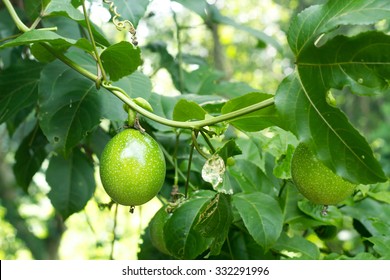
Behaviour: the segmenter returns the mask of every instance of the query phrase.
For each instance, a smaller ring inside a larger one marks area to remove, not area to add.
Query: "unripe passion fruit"
[[[100,161],[100,175],[103,187],[109,196],[116,202],[123,205],[132,206],[141,205],[152,199],[160,190],[165,180],[166,166],[164,156],[157,142],[147,134],[134,129],[126,129],[118,134],[109,141],[102,153]]]
[[[337,204],[339,202],[345,199],[352,194],[356,186],[340,177],[318,160],[306,144],[300,143],[297,147],[292,158],[291,169],[292,178],[299,191],[308,199],[314,203],[318,204],[327,205]]]

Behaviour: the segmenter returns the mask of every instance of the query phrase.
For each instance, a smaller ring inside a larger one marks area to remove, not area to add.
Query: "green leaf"
[[[94,83],[76,72],[60,62],[56,61],[46,66],[42,72],[39,90],[39,119],[41,128],[51,144],[57,149],[66,154],[93,130],[98,126],[101,118],[105,117],[114,120],[126,120],[126,115],[122,108],[122,103],[110,93],[105,90],[97,90]],[[85,63],[81,59],[79,63]]]
[[[310,84],[310,87],[304,87],[299,76],[294,74],[286,78],[280,86],[276,94],[275,103],[280,116],[285,122],[289,130],[295,134],[301,141],[313,143],[313,147],[318,158],[328,167],[342,177],[356,183],[367,184],[387,180],[378,161],[374,158],[373,153],[366,140],[350,123],[345,115],[337,108],[331,106],[326,102],[325,91],[319,92],[321,83]]]
[[[46,138],[42,133],[41,129],[37,128],[25,137],[15,154],[15,163],[13,167],[13,170],[17,183],[27,192],[29,186],[34,175],[40,168],[43,162],[47,155],[45,147],[48,142]]]
[[[204,238],[199,231],[194,230],[194,228],[197,223],[197,218],[203,209],[208,205],[215,195],[215,192],[209,191],[200,191],[192,196],[176,209],[164,226],[165,242],[170,253],[178,259],[193,259],[205,251],[213,242],[213,238]]]
[[[318,205],[314,204],[307,200],[303,200],[298,202],[298,206],[301,211],[312,218],[325,224],[329,225],[333,225],[337,227],[342,227],[343,223],[343,216],[341,212],[337,207],[333,206],[328,206],[327,210],[327,214],[325,215],[322,214],[323,205]]]
[[[220,254],[223,245],[228,235],[230,226],[233,220],[233,216],[231,208],[230,200],[230,196],[224,194],[218,193],[210,202],[206,207],[200,214],[196,225],[195,226],[195,230],[199,231],[201,235],[205,238],[214,238],[213,242],[210,247],[210,255],[216,255]]]
[[[374,250],[379,254],[385,259],[390,259],[390,237],[388,236],[374,236],[366,239],[370,241],[370,242],[374,244]]]
[[[379,259],[377,258],[373,255],[374,254],[362,252],[364,253],[359,253],[355,256],[351,257],[345,256],[347,255],[342,255],[335,253],[334,253],[324,256],[324,260],[375,260]]]
[[[267,107],[245,115],[241,116],[230,121],[233,126],[244,131],[258,131],[271,126],[275,125],[279,125],[279,119],[274,105]],[[273,95],[263,93],[253,92],[230,100],[226,102],[222,109],[222,114],[226,114],[261,102],[269,99],[273,97]]]
[[[390,223],[388,219],[390,215],[390,204],[381,203],[373,199],[368,197],[358,203],[356,203],[352,206],[346,206],[341,209],[344,214],[352,217],[360,222],[371,235],[376,236],[382,235],[389,236],[390,234]]]
[[[353,37],[338,36],[334,38],[321,47],[314,47],[308,48],[298,57],[296,62],[300,78],[309,95],[314,96],[322,95],[326,91],[331,88],[341,89],[346,86],[350,87],[352,92],[360,94],[378,94],[389,89],[390,68],[388,65],[390,61],[390,37],[380,32],[366,32]],[[317,82],[318,86],[315,91],[311,90],[313,81]]]
[[[352,38],[340,36],[334,38],[319,47],[317,41],[320,35],[331,31],[340,25],[355,24],[370,24],[390,16],[390,2],[377,0],[346,2],[332,0],[323,5],[312,6],[297,16],[292,22],[288,35],[288,40],[296,58],[297,72],[284,80],[277,91],[275,102],[278,112],[289,128],[302,141],[311,143],[319,159],[332,170],[344,178],[352,182],[366,184],[387,181],[380,165],[373,155],[372,151],[367,142],[349,122],[345,115],[338,109],[327,104],[326,100],[327,92],[333,88],[340,89],[348,85],[353,92],[369,94],[381,92],[389,89],[388,81],[390,77],[390,73],[388,65],[390,58],[389,45],[390,37],[381,33],[373,32],[364,33]]]
[[[313,260],[318,260],[320,256],[320,252],[318,247],[313,243],[300,236],[288,237],[287,233],[282,233],[282,234],[276,243],[272,248],[278,251],[283,255],[288,257],[288,259]]]
[[[78,150],[74,150],[74,152],[66,159],[59,155],[51,157],[46,174],[46,180],[51,188],[48,196],[55,209],[61,214],[64,219],[67,219],[70,215],[83,209],[93,194],[95,189],[94,168],[92,164],[85,154]]]
[[[203,120],[204,119],[207,112],[199,105],[196,102],[187,100],[188,99],[180,99],[176,104],[174,108],[173,115],[173,119],[177,121],[201,120]]]
[[[85,39],[81,39],[77,41],[72,39],[63,37],[59,35],[52,31],[35,29],[26,32],[19,36],[15,39],[4,44],[0,46],[0,49],[4,48],[17,46],[22,45],[26,45],[34,43],[44,42],[48,42],[54,47],[59,49],[64,50],[73,45],[82,49],[86,51],[92,51],[92,45]]]
[[[269,179],[265,173],[255,164],[249,160],[241,159],[237,159],[234,166],[230,167],[229,170],[230,175],[233,177],[238,187],[242,191],[246,193],[258,192],[262,192],[272,196],[276,196],[273,182]]]
[[[26,13],[31,21],[32,21],[39,17],[39,16],[41,12],[46,6],[50,1],[51,0],[36,0],[34,1],[25,1],[24,4],[24,8]]]
[[[315,42],[321,34],[323,34],[333,30],[341,25],[365,25],[374,23],[382,19],[386,19],[390,17],[390,2],[381,0],[366,0],[344,1],[330,0],[325,3],[327,4],[312,6],[302,12],[292,20],[287,37],[290,47],[296,56],[298,57],[303,53],[306,48],[313,48]]]
[[[152,93],[152,85],[150,79],[145,75],[142,72],[136,71],[131,74],[131,75],[123,77],[123,78],[118,81],[114,82],[113,85],[117,86],[125,90],[128,95],[133,98],[140,97],[141,97],[147,100],[151,97]]]
[[[137,27],[140,20],[144,15],[150,2],[152,2],[149,0],[135,0],[130,2],[128,1],[115,1],[115,4],[117,8],[117,12],[121,15],[121,19],[126,20],[130,20],[134,26],[135,27]]]
[[[249,194],[241,193],[233,195],[233,204],[237,209],[247,229],[257,243],[267,250],[272,247],[279,238],[282,231],[283,221],[283,214],[277,201],[269,195],[259,192],[253,192]]]
[[[242,152],[240,148],[236,143],[235,139],[231,139],[229,140],[223,144],[223,146],[217,149],[216,153],[224,160],[225,164],[227,164],[227,160],[230,156],[231,157],[242,154]]]
[[[103,67],[110,76],[110,80],[116,81],[123,77],[129,75],[135,71],[142,63],[141,57],[141,53],[140,49],[135,47],[130,43],[126,41],[123,41],[116,44],[112,45],[103,51],[100,56],[103,64]]]
[[[71,0],[51,0],[47,6],[42,16],[44,17],[59,16],[63,16],[73,20],[77,22],[85,28],[87,25],[85,21],[84,15],[77,9],[72,5]],[[91,29],[96,42],[104,46],[109,46],[110,44],[105,37],[91,21]]]
[[[388,204],[390,204],[390,192],[388,191],[382,191],[378,192],[368,192],[368,196],[369,196],[379,201],[384,202]]]
[[[37,100],[39,77],[40,72],[42,68],[42,65],[38,63],[30,61],[24,61],[24,62],[16,64],[1,72],[0,79],[0,123],[4,122],[13,116],[22,109],[28,108],[36,104]]]

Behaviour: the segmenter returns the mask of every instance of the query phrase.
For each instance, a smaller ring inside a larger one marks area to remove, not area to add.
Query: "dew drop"
[[[364,81],[363,78],[360,78],[356,81],[360,84],[363,84]]]

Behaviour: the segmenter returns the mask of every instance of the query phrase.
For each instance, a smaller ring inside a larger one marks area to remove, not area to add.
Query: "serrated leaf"
[[[234,126],[242,130],[247,131],[258,131],[271,126],[276,125],[281,126],[274,104],[270,106],[245,115],[235,118],[229,122]],[[226,114],[255,104],[269,99],[274,97],[272,95],[263,93],[253,92],[230,100],[226,102],[222,109],[222,114]]]
[[[101,118],[105,117],[114,120],[125,120],[126,116],[122,108],[122,103],[116,98],[105,90],[97,90],[94,83],[76,72],[60,62],[56,61],[46,66],[42,72],[39,90],[39,114],[38,116],[41,128],[52,145],[57,149],[66,154],[95,128],[100,122]]]
[[[40,72],[43,66],[38,63],[30,61],[25,61],[19,64],[16,64],[9,68],[1,72],[0,79],[0,123],[4,122],[21,110],[33,106],[37,101],[37,97],[39,78]]]
[[[194,228],[197,222],[197,218],[203,208],[204,209],[214,196],[216,193],[209,191],[200,191],[177,208],[164,226],[164,234],[165,242],[170,253],[177,258],[182,259],[193,259],[202,253],[211,245],[213,238],[205,238],[197,231]]]
[[[283,214],[277,201],[269,195],[259,192],[246,193],[240,193],[233,195],[233,205],[238,211],[247,229],[256,242],[263,247],[266,251],[273,246],[278,239],[282,231],[283,221]]]
[[[45,147],[48,142],[46,138],[42,132],[40,128],[36,128],[29,134],[23,140],[15,154],[15,163],[13,167],[14,174],[17,182],[23,189],[27,192],[29,186],[34,175],[40,168],[43,162],[47,155]]]
[[[130,43],[126,41],[123,41],[116,44],[112,45],[103,51],[100,56],[105,70],[109,75],[111,80],[116,81],[123,77],[127,76],[134,72],[142,63],[141,57],[141,53],[140,49],[135,47]]]
[[[83,209],[93,194],[95,189],[94,168],[92,164],[85,154],[78,150],[74,150],[74,152],[66,159],[59,155],[51,157],[46,174],[46,180],[51,188],[48,196],[55,209],[66,219],[71,215]]]
[[[195,102],[184,99],[180,99],[176,104],[173,111],[173,119],[177,121],[201,120],[203,120],[204,119],[207,112],[199,105]]]
[[[318,247],[313,243],[300,236],[288,237],[287,233],[282,233],[282,234],[276,243],[272,248],[278,251],[283,255],[289,257],[289,259],[312,260],[318,260],[320,256],[320,252]]]
[[[206,207],[200,214],[195,229],[200,232],[203,237],[207,238],[209,237],[214,238],[213,242],[210,247],[210,255],[216,255],[220,254],[221,249],[228,235],[230,226],[233,220],[233,216],[231,208],[230,200],[230,196],[224,194],[218,193],[210,202]]]
[[[381,0],[364,0],[346,1],[329,0],[325,4],[321,5],[312,6],[302,12],[292,20],[288,33],[288,40],[290,47],[298,58],[306,47],[312,48],[315,42],[321,34],[326,33],[341,25],[364,25],[374,23],[382,19],[386,19],[390,17],[390,2]]]

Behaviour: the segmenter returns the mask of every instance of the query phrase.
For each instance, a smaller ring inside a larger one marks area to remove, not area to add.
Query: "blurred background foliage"
[[[187,93],[188,89],[180,86],[180,80],[170,74],[175,63],[179,63],[179,78],[185,71],[199,69],[199,75],[210,79],[211,85],[205,84],[205,92],[209,93],[213,80],[224,80],[236,83],[237,94],[252,88],[274,94],[280,82],[294,67],[293,57],[287,47],[286,34],[292,16],[312,4],[320,4],[326,1],[298,0],[267,0],[263,1],[249,0],[209,0],[225,18],[225,24],[205,19],[174,1],[164,0],[155,0],[150,3],[144,16],[137,25],[137,33],[139,44],[142,49],[144,62],[141,71],[152,80],[152,92],[172,96]],[[25,135],[22,131],[31,129],[31,124],[27,122],[18,127],[10,137],[8,131],[14,129],[4,124],[0,126],[0,259],[136,259],[139,251],[140,238],[152,217],[161,206],[161,202],[156,198],[138,209],[134,214],[130,215],[127,208],[106,205],[108,200],[101,186],[97,186],[95,194],[84,210],[73,215],[63,223],[55,213],[46,194],[49,189],[42,172],[36,173],[27,195],[17,186],[12,170],[16,150]],[[367,137],[373,148],[381,151],[379,158],[387,174],[390,172],[390,94],[366,97],[341,94],[332,92],[339,105],[358,129]],[[117,32],[109,21],[109,15],[106,6],[102,6],[102,1],[88,1],[92,20],[113,41],[121,41],[127,34]],[[0,3],[0,39],[9,36],[10,29],[3,27],[12,25],[4,8]],[[6,49],[0,51],[0,70],[6,66],[11,56],[24,55],[20,49]],[[359,32],[363,29],[377,29],[389,32],[389,21],[383,21],[373,26],[361,26],[349,27],[349,33]],[[273,42],[261,40],[255,35],[256,30],[263,32],[275,41]],[[27,1],[13,1],[22,15]],[[349,246],[352,250],[356,244],[354,238],[335,246]],[[64,22],[53,22],[53,24],[65,27],[59,31],[66,31]],[[321,244],[322,241],[313,235],[311,241]],[[43,162],[42,171],[47,168],[47,162]]]

